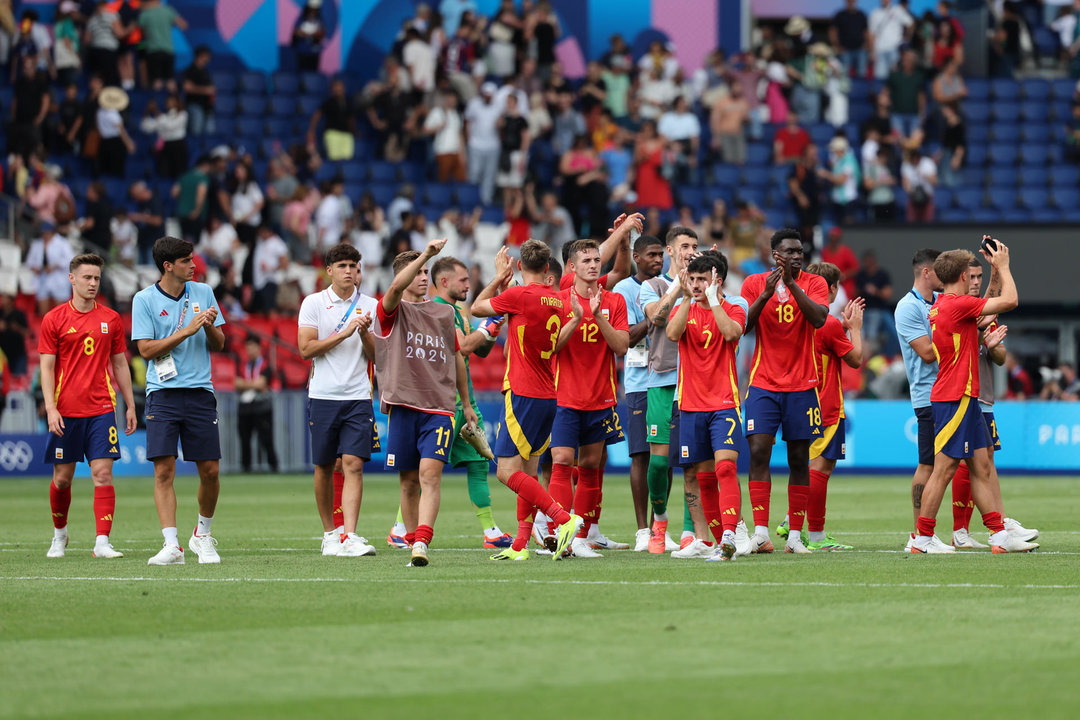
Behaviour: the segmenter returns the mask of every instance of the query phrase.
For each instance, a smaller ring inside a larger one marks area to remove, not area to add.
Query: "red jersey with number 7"
[[[750,370],[749,385],[768,391],[781,392],[796,392],[816,388],[818,380],[814,359],[814,339],[815,329],[805,317],[787,288],[778,283],[774,292],[761,311],[756,324],[756,347]],[[823,277],[802,271],[795,280],[812,302],[828,306],[828,286]],[[764,291],[768,272],[747,276],[742,286],[741,293],[750,307]]]
[[[689,308],[686,329],[679,341],[679,409],[692,412],[709,412],[739,407],[737,370],[735,359],[738,341],[727,342],[721,334],[711,308],[706,308],[694,301]],[[746,314],[742,307],[723,300],[721,307],[731,319],[745,329]],[[669,319],[679,312],[678,306],[671,313]]]
[[[98,304],[88,312],[80,312],[69,302],[51,309],[43,318],[39,334],[38,353],[56,356],[55,369],[55,400],[58,411],[62,417],[95,417],[115,410],[115,393],[107,373],[111,356],[126,353],[126,344],[122,320],[116,311]]]
[[[557,355],[556,364],[557,405],[578,410],[600,410],[615,406],[617,401],[617,376],[616,359],[592,313],[589,298],[577,295],[584,314],[576,330]],[[598,310],[616,330],[629,331],[625,301],[621,294],[603,290]],[[563,324],[572,319],[571,293],[577,292],[573,287],[558,293],[563,302]]]
[[[553,354],[563,322],[564,299],[547,285],[536,283],[508,288],[490,301],[495,312],[508,316],[508,338],[505,345],[506,367],[502,391],[512,391],[514,395],[542,399],[554,399],[556,395]]]

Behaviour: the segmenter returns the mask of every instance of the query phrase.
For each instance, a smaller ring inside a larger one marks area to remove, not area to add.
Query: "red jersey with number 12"
[[[709,412],[739,407],[737,374],[735,358],[738,342],[727,342],[721,334],[712,311],[693,301],[689,309],[686,329],[679,341],[679,409],[693,412]],[[730,318],[745,329],[746,314],[743,308],[724,300],[721,306]],[[669,317],[674,317],[680,308],[675,308]]]
[[[761,311],[756,324],[756,346],[748,384],[764,390],[779,392],[796,392],[816,388],[818,381],[814,358],[813,342],[815,329],[806,319],[789,291],[778,283],[775,291]],[[801,271],[795,281],[812,302],[828,306],[828,286],[823,277]],[[768,272],[747,276],[742,286],[741,293],[751,307],[764,291]]]
[[[126,347],[123,322],[117,312],[96,303],[93,309],[84,313],[75,309],[70,301],[52,309],[44,316],[40,330],[38,348],[39,354],[56,355],[55,372],[55,400],[58,411],[62,417],[95,417],[115,410],[115,394],[108,375],[109,362],[113,355],[125,353]]]
[[[542,399],[554,399],[556,395],[553,354],[561,328],[564,302],[559,293],[541,283],[531,283],[524,286],[516,286],[507,289],[491,300],[492,309],[508,317],[508,337],[505,347],[507,363],[502,392],[511,390],[514,395]]]
[[[584,314],[576,330],[557,355],[556,378],[558,405],[578,410],[599,410],[615,406],[617,401],[617,372],[615,355],[607,343],[591,311],[589,298],[579,295],[578,300]],[[602,293],[599,310],[616,330],[629,331],[625,301],[621,294],[604,290]],[[571,293],[577,292],[573,287],[558,294],[563,301],[563,323],[568,322],[572,316]]]
[[[843,390],[841,379],[841,358],[854,349],[854,345],[847,336],[842,324],[835,316],[829,315],[824,325],[816,331],[814,340],[815,358],[819,380],[819,400],[822,418],[822,425],[829,426],[836,424],[844,417]]]
[[[931,392],[931,402],[957,401],[966,395],[977,399],[979,395],[979,342],[978,319],[987,301],[983,298],[947,293],[941,295],[929,311],[933,348],[938,360],[938,373]]]

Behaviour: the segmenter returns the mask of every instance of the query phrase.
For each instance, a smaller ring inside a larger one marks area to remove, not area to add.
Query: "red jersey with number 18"
[[[89,312],[80,312],[69,302],[51,309],[43,318],[40,330],[38,348],[39,354],[56,355],[55,372],[55,399],[58,411],[62,417],[93,417],[115,410],[115,394],[108,375],[109,360],[113,355],[125,353],[126,345],[122,320],[116,311],[98,304]]]
[[[947,293],[939,296],[929,312],[933,348],[938,360],[938,373],[931,392],[931,402],[957,401],[966,395],[977,399],[979,395],[979,342],[978,319],[987,301],[983,298]]]
[[[615,406],[617,401],[617,373],[615,355],[607,343],[590,309],[589,298],[579,295],[578,300],[584,314],[579,326],[557,355],[556,378],[558,406],[580,410],[600,410]],[[621,294],[604,290],[602,293],[599,310],[616,330],[629,331],[625,301]],[[573,287],[558,293],[564,304],[563,323],[568,322],[572,316],[571,293],[577,292]]]
[[[738,342],[725,341],[717,325],[712,311],[693,301],[689,309],[686,329],[679,341],[679,409],[692,412],[709,412],[739,407],[739,390],[735,358]],[[746,314],[743,308],[724,300],[721,306],[730,318],[745,329]],[[671,312],[671,318],[678,312],[678,307]]]
[[[775,291],[761,311],[756,324],[756,346],[748,384],[764,390],[779,392],[796,392],[816,388],[818,380],[814,359],[813,341],[815,329],[805,318],[789,290],[778,283]],[[828,306],[828,286],[823,277],[801,271],[795,281],[812,302]],[[741,293],[751,307],[764,291],[768,272],[747,276],[742,286]]]
[[[507,361],[502,391],[512,391],[514,395],[542,399],[552,399],[556,397],[553,354],[561,328],[564,302],[559,293],[541,283],[531,283],[524,286],[516,286],[507,289],[491,300],[492,309],[508,317],[508,337],[505,347]]]
[[[841,358],[855,348],[847,336],[842,324],[835,316],[829,315],[824,325],[816,331],[814,340],[815,358],[819,379],[818,392],[823,426],[835,425],[844,416],[843,391],[841,379]]]

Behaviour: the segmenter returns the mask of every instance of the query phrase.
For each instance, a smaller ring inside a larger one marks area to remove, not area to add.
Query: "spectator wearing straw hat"
[[[101,139],[98,157],[98,166],[101,174],[123,178],[127,155],[135,150],[135,145],[126,130],[121,112],[127,108],[129,103],[128,95],[122,88],[112,86],[103,88],[98,98],[99,107],[96,115],[97,129]]]

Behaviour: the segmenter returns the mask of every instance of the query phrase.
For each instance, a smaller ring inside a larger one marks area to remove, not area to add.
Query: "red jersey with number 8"
[[[764,390],[778,392],[796,392],[816,388],[818,380],[814,357],[814,339],[815,329],[805,317],[787,288],[778,283],[774,292],[761,311],[756,324],[756,347],[749,378],[750,385]],[[823,277],[801,271],[795,281],[812,302],[828,306],[828,286]],[[768,272],[747,276],[742,286],[741,293],[751,307],[764,290]]]
[[[590,309],[589,298],[577,295],[584,314],[582,320],[573,334],[557,355],[556,381],[558,405],[578,410],[599,410],[615,406],[617,401],[617,372],[615,355],[607,343]],[[603,290],[599,310],[616,330],[629,331],[625,301],[621,294]],[[572,316],[571,293],[577,292],[572,287],[558,294],[563,301],[563,323],[568,322]]]
[[[113,355],[125,353],[126,347],[123,324],[118,313],[97,303],[91,311],[84,313],[75,309],[70,301],[51,310],[43,318],[40,330],[38,348],[39,354],[55,355],[55,400],[58,411],[62,417],[93,417],[115,410],[115,394],[108,375],[109,360]]]
[[[563,299],[547,285],[532,283],[528,285],[508,288],[491,300],[491,306],[498,313],[508,316],[508,337],[505,347],[506,365],[502,392],[510,390],[517,396],[554,400],[556,393],[554,374],[554,349],[562,327]]]
[[[721,334],[712,311],[693,301],[689,309],[686,329],[679,341],[679,409],[692,412],[708,412],[739,408],[739,392],[735,358],[739,341],[727,342]],[[724,300],[721,306],[730,318],[745,329],[746,314],[743,308]],[[671,312],[669,322],[679,311],[678,307]]]

